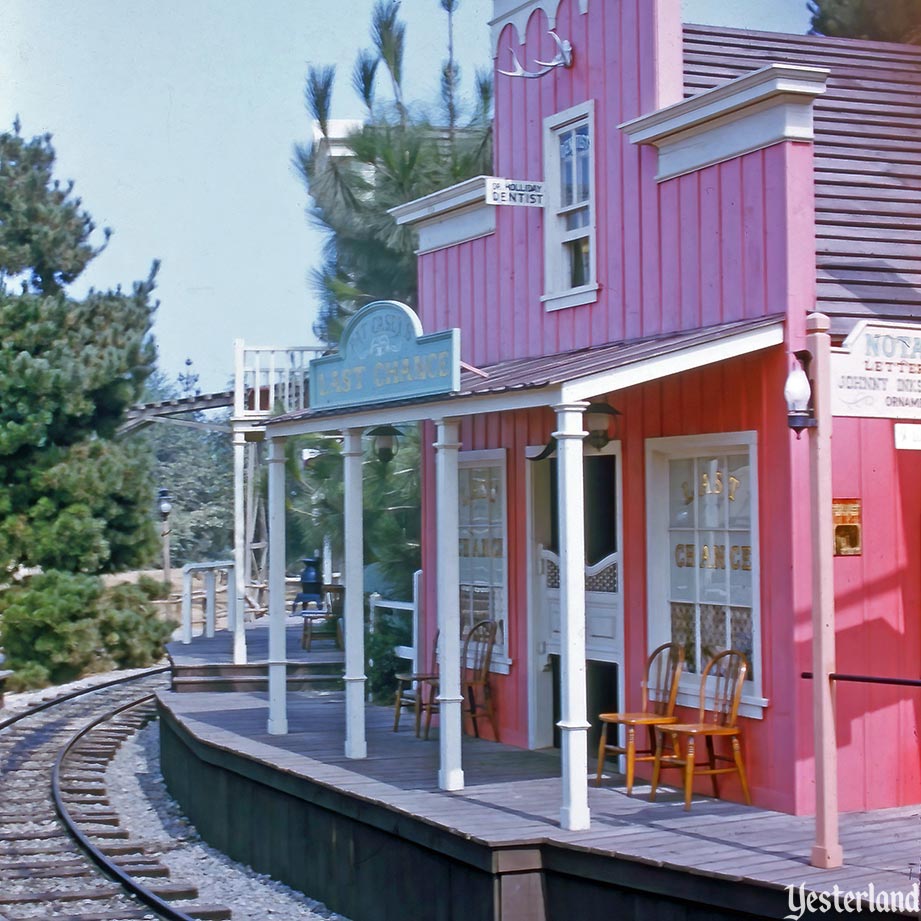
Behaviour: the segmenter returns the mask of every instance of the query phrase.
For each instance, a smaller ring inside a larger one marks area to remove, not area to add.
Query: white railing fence
[[[218,600],[221,595],[224,599],[224,612],[226,616],[226,629],[235,630],[238,613],[243,617],[243,612],[237,611],[234,585],[234,561],[213,561],[209,562],[186,564],[183,568],[183,583],[181,599],[181,640],[183,644],[191,644],[193,633],[193,602],[200,600],[203,604],[203,621],[202,625],[204,636],[213,637],[218,624]]]
[[[246,346],[241,338],[235,341],[235,369],[234,418],[238,420],[265,418],[279,412],[291,412],[308,408],[307,381],[310,361],[323,354],[325,348],[317,346],[305,346],[285,348]]]
[[[421,582],[422,570],[415,572],[413,576],[413,601],[402,601],[385,599],[378,593],[372,593],[369,597],[369,630],[374,632],[377,619],[381,610],[395,612],[400,616],[409,616],[411,620],[412,646],[401,645],[394,647],[395,654],[400,658],[409,659],[412,663],[412,672],[420,671],[419,653],[420,613],[419,591]]]

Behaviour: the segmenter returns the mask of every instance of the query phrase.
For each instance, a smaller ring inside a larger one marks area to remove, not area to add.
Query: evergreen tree
[[[69,183],[62,185],[53,175],[55,156],[49,135],[25,139],[17,122],[11,132],[0,134],[0,485],[0,568],[8,572],[21,564],[73,571],[96,572],[124,569],[146,561],[154,538],[151,517],[152,488],[148,454],[138,442],[113,440],[127,406],[137,401],[156,358],[150,331],[154,306],[150,303],[157,266],[130,290],[89,291],[81,300],[70,293],[70,287],[100,250],[90,240],[96,227]]]
[[[360,51],[352,75],[352,85],[365,106],[365,121],[343,139],[330,135],[330,115],[335,67],[309,68],[306,84],[306,103],[321,136],[318,142],[296,146],[295,162],[313,201],[309,214],[328,234],[322,266],[313,273],[313,282],[322,302],[314,333],[329,345],[337,342],[343,324],[357,308],[375,299],[396,299],[416,307],[415,232],[395,224],[388,209],[492,169],[491,126],[492,87],[488,76],[477,75],[475,102],[466,124],[460,125],[459,69],[453,54],[453,17],[459,0],[439,0],[449,23],[448,57],[441,70],[441,116],[432,118],[422,106],[411,106],[405,102],[402,72],[407,29],[398,16],[400,4],[397,0],[378,0],[373,10],[371,32],[373,48]],[[382,69],[389,79],[392,102],[378,102],[375,85]],[[344,146],[346,155],[333,151],[334,147]]]
[[[167,489],[171,496],[173,509],[169,520],[172,564],[178,566],[191,562],[226,559],[232,557],[233,537],[233,451],[229,428],[229,410],[211,410],[177,417],[183,422],[195,422],[217,426],[211,429],[164,423],[148,427],[139,438],[154,459],[153,485]],[[187,360],[185,371],[179,374],[175,385],[160,374],[155,374],[147,384],[144,400],[150,402],[196,395],[198,376],[193,370],[191,361]]]
[[[809,0],[808,7],[811,14],[811,30],[814,34],[907,43],[921,44],[921,0]]]

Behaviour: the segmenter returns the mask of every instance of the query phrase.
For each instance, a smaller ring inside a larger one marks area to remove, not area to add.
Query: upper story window
[[[595,235],[596,197],[594,171],[594,103],[589,101],[546,118],[544,122],[544,164],[548,195],[544,226],[545,262],[545,291],[542,299],[548,309],[555,309],[593,302],[597,297]]]

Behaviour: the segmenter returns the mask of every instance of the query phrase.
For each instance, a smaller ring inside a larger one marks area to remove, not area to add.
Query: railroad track
[[[0,721],[0,921],[135,921],[177,921],[230,919],[232,914],[225,906],[200,904],[196,883],[172,880],[156,846],[130,839],[110,805],[105,788],[106,767],[122,743],[155,716],[154,692],[169,687],[168,668],[162,667],[68,694]]]

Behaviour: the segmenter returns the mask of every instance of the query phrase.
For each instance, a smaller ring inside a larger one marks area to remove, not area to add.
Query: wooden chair
[[[652,652],[647,661],[645,677],[641,685],[642,699],[640,711],[632,712],[603,713],[598,716],[602,725],[598,748],[596,785],[600,785],[606,756],[624,754],[626,758],[626,794],[631,795],[636,761],[652,762],[655,758],[656,742],[655,725],[675,722],[674,709],[685,655],[683,646],[677,643],[665,643]],[[608,742],[609,726],[623,725],[625,729],[625,742],[623,746]],[[649,738],[648,748],[636,750],[636,728],[646,726]]]
[[[482,713],[489,719],[495,740],[499,742],[499,730],[492,699],[490,680],[490,668],[492,655],[499,623],[491,620],[478,622],[469,632],[464,645],[462,656],[462,691],[465,697],[464,712],[471,717],[475,736],[479,739],[478,714]]]
[[[426,692],[432,682],[437,682],[438,672],[438,663],[437,650],[439,634],[436,630],[433,642],[428,670],[415,673],[399,673],[395,675],[397,682],[393,731],[398,732],[401,711],[403,707],[412,707],[415,715],[415,731],[417,738],[420,733],[422,711],[425,701]]]
[[[463,645],[461,657],[461,691],[464,699],[463,712],[471,717],[475,736],[479,739],[478,716],[482,713],[490,720],[495,740],[499,741],[499,729],[493,704],[489,678],[492,653],[498,628],[497,622],[488,620],[475,624],[468,633]],[[440,684],[437,679],[424,681],[427,688],[427,699],[423,700],[422,706],[426,714],[424,738],[428,740],[432,714],[439,711],[437,699]]]
[[[752,805],[740,747],[740,729],[737,725],[738,710],[748,668],[748,664],[744,654],[736,650],[726,650],[713,657],[702,672],[698,723],[673,723],[656,729],[657,741],[650,799],[654,801],[661,769],[666,766],[683,769],[685,810],[690,810],[694,775],[710,775],[714,797],[719,797],[717,774],[738,773],[745,801]],[[707,766],[696,766],[696,743],[699,738],[705,739],[707,751]],[[716,755],[714,748],[714,739],[720,737],[730,740],[732,756]],[[662,753],[664,737],[666,733],[672,738],[675,753],[667,756]],[[717,767],[717,761],[729,763],[727,767]]]

